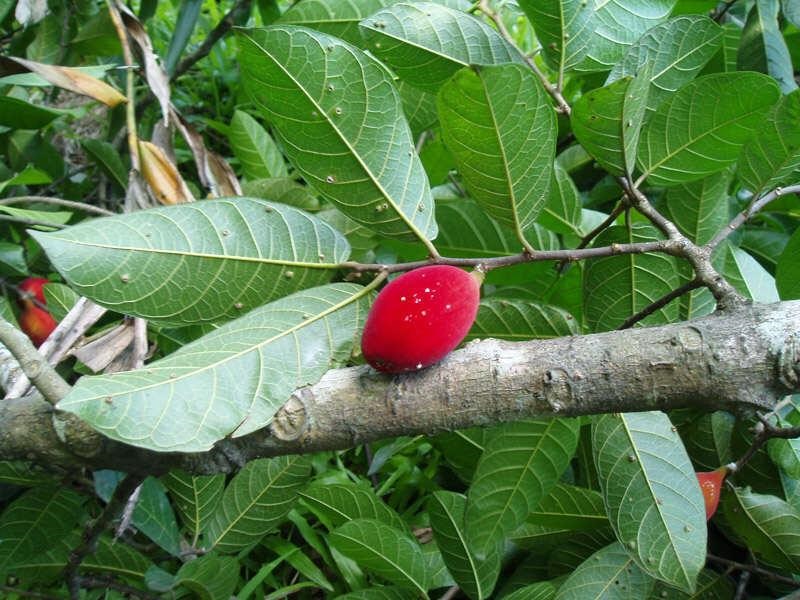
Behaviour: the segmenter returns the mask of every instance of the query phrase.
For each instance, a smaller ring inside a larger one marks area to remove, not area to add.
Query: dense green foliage
[[[634,206],[623,190],[637,189],[690,242],[713,250],[712,265],[740,294],[759,303],[800,298],[800,236],[797,189],[800,179],[800,11],[795,0],[645,0],[391,1],[313,0],[244,2],[196,0],[105,2],[54,2],[41,20],[19,12],[42,2],[0,3],[0,317],[19,317],[16,284],[29,275],[48,276],[47,308],[60,320],[82,295],[110,310],[88,333],[107,342],[138,317],[147,320],[151,354],[146,368],[118,373],[116,355],[98,365],[79,353],[59,366],[73,390],[57,404],[114,440],[161,452],[197,452],[265,427],[294,390],[319,380],[328,369],[362,363],[357,342],[377,281],[374,268],[354,279],[354,263],[388,265],[440,257],[475,259],[519,258],[488,272],[478,317],[467,339],[491,337],[517,341],[610,331],[696,276],[689,261],[673,252],[616,252],[567,264],[527,260],[530,252],[662,242],[665,229]],[[146,479],[121,538],[107,528],[68,583],[62,575],[72,552],[126,475],[115,471],[54,472],[45,465],[0,461],[0,596],[16,599],[18,589],[64,598],[70,582],[87,598],[149,597],[398,599],[441,596],[456,585],[468,599],[732,598],[744,572],[749,597],[779,597],[800,584],[800,440],[772,439],[729,477],[719,510],[708,526],[695,471],[709,471],[741,458],[753,442],[753,421],[743,416],[686,410],[519,422],[428,437],[392,439],[343,451],[253,460],[235,474],[195,476],[180,471]],[[714,312],[716,298],[702,282],[640,320],[645,325],[679,322]],[[77,94],[25,61],[72,67],[110,85]],[[193,55],[232,8],[235,27],[205,52]],[[800,405],[791,397],[771,419],[782,425],[800,424]],[[722,240],[731,218],[766,197],[773,200]],[[137,66],[125,68],[119,33],[127,30]]]

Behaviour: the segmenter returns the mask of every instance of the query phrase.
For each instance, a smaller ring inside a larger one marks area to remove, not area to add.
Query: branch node
[[[304,434],[307,429],[308,421],[308,414],[305,403],[303,400],[303,395],[311,393],[308,388],[304,388],[295,392],[283,406],[279,410],[275,416],[270,426],[270,431],[273,436],[282,441],[293,441],[298,439]]]

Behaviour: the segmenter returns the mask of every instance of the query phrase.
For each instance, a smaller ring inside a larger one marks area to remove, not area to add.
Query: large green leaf
[[[522,340],[563,337],[579,333],[578,324],[572,315],[560,308],[523,299],[488,297],[481,300],[475,321],[466,339],[487,338],[494,338],[518,341]]]
[[[0,126],[16,129],[40,129],[46,126],[51,122],[64,114],[65,111],[57,110],[33,104],[21,99],[5,95],[0,97]]]
[[[547,555],[547,568],[549,577],[557,577],[571,574],[593,554],[616,540],[611,527],[607,526],[592,530],[578,532],[552,550]]]
[[[32,487],[53,482],[55,476],[34,464],[21,461],[0,461],[0,483],[6,483],[21,487]],[[0,306],[0,314],[4,313],[5,306]],[[2,318],[6,318],[4,314]]]
[[[228,135],[231,148],[241,164],[245,177],[250,180],[254,180],[275,177],[284,177],[288,175],[287,169],[279,149],[268,133],[255,119],[245,112],[236,110],[232,119]]]
[[[727,223],[729,218],[728,187],[731,177],[728,171],[708,176],[700,180],[682,184],[669,188],[666,194],[665,215],[672,220],[681,232],[698,245],[707,244]]]
[[[681,437],[697,471],[712,471],[732,461],[731,446],[734,418],[730,413],[719,411],[711,413],[693,411],[692,417],[683,423],[678,425]]]
[[[401,79],[423,90],[435,91],[458,70],[465,66],[498,64],[512,62],[523,62],[520,53],[488,25],[466,13],[431,2],[400,2],[377,12],[361,22],[362,32],[367,43],[367,48],[388,64]]]
[[[575,102],[571,118],[573,133],[586,150],[595,157],[600,165],[613,175],[631,174],[635,164],[637,146],[647,104],[650,70],[649,66],[644,66],[641,73],[633,77],[625,77],[607,86],[590,91]]]
[[[417,542],[407,533],[373,519],[355,519],[339,527],[330,534],[329,541],[331,545],[366,569],[401,587],[410,588],[425,598],[428,585],[428,575],[422,550]]]
[[[671,19],[652,28],[630,47],[623,58],[609,74],[608,83],[612,82],[627,76],[635,76],[646,64],[651,67],[651,83],[647,97],[647,108],[654,111],[663,101],[698,74],[703,67],[716,53],[721,46],[723,29],[707,16],[695,15],[683,15]]]
[[[560,70],[569,69],[581,63],[585,58],[588,43],[592,35],[592,18],[594,10],[590,3],[579,0],[518,0],[519,5],[528,17],[535,30],[536,35],[541,45],[544,55],[551,67]]]
[[[657,582],[648,600],[729,600],[734,597],[733,578],[727,573],[721,573],[707,568],[702,570],[698,578],[697,588],[693,594],[687,594],[661,582]]]
[[[302,26],[321,31],[342,39],[354,45],[361,45],[363,41],[359,28],[359,22],[387,5],[392,4],[395,0],[306,0],[296,3],[280,16],[276,24]]]
[[[623,323],[625,319],[643,309],[678,286],[678,274],[674,258],[663,254],[631,254],[592,260],[586,265],[584,275],[584,294],[586,317],[589,326],[594,332],[614,329]],[[617,243],[632,243],[651,242],[662,238],[659,233],[652,225],[644,223],[633,223],[630,227],[616,226],[609,228],[596,238],[595,245],[599,247]],[[671,322],[677,320],[678,308],[674,302],[642,320],[642,324],[655,324]]]
[[[791,237],[780,257],[776,269],[776,284],[781,300],[800,299],[800,228],[798,228]]]
[[[753,493],[749,489],[735,488],[731,491],[726,490],[722,495],[721,510],[726,522],[740,539],[762,560],[793,573],[800,572],[800,513],[785,501],[775,496]]]
[[[200,600],[230,600],[239,580],[239,564],[235,557],[225,556],[219,556],[212,554],[199,557],[194,560],[184,563],[175,575],[175,586],[180,585],[191,591],[194,597]]]
[[[771,75],[779,84],[783,93],[788,93],[798,88],[794,75],[791,56],[779,24],[780,0],[756,0],[750,10],[743,30],[737,57],[737,68],[742,71],[759,71]]]
[[[641,570],[618,541],[598,551],[577,568],[560,587],[555,597],[556,600],[628,600],[634,598],[647,598],[655,581]]]
[[[28,559],[33,558],[68,534],[81,516],[80,508],[84,499],[75,492],[63,486],[40,486],[27,491],[7,506],[0,517],[0,573],[6,575],[18,565],[24,565]]]
[[[788,183],[794,183],[799,179],[798,174],[800,167],[800,89],[781,98],[769,115],[763,129],[744,146],[738,161],[738,174],[746,186],[756,195],[760,195],[778,186]]]
[[[603,529],[609,525],[608,518],[604,507],[602,495],[597,491],[566,484],[558,483],[538,504],[530,513],[527,518],[527,523],[578,531]]]
[[[404,117],[399,96],[387,70],[367,54],[343,41],[322,33],[288,25],[240,31],[239,40],[242,76],[251,97],[268,119],[288,158],[306,180],[352,219],[384,235],[425,240],[434,238],[437,231],[428,181],[415,150],[409,127]]]
[[[516,63],[458,71],[438,92],[438,107],[444,141],[451,151],[470,194],[497,220],[512,227],[521,239],[525,229],[535,221],[547,200],[552,176],[557,128],[554,113],[547,95],[531,70]]]
[[[556,594],[556,589],[552,583],[548,582],[537,582],[518,589],[511,593],[502,597],[502,600],[552,600]]]
[[[236,198],[170,206],[88,221],[67,229],[52,233],[30,232],[44,249],[53,264],[77,292],[110,309],[164,323],[180,325],[234,318],[253,308],[298,290],[320,285],[331,279],[333,265],[349,257],[349,246],[343,236],[321,220],[291,207],[249,198]]]
[[[438,119],[438,115],[436,105],[436,95],[428,91],[422,90],[413,86],[402,80],[397,80],[395,83],[402,102],[403,111],[408,121],[415,139],[424,131],[429,129],[437,123]]]
[[[243,435],[266,425],[295,389],[318,380],[326,371],[348,358],[365,312],[364,287],[339,283],[300,292],[254,310],[141,370],[81,378],[59,405],[60,409],[75,414],[112,439],[158,451],[202,452],[229,434]]]
[[[381,586],[383,587],[368,588],[342,595],[336,597],[336,600],[414,600],[419,596],[410,589],[399,587]]]
[[[174,505],[180,515],[184,525],[192,536],[193,545],[196,545],[199,536],[205,529],[222,498],[225,484],[225,477],[221,474],[206,476],[194,476],[182,471],[172,470],[164,477],[163,481],[174,501]]]
[[[139,494],[131,518],[131,522],[135,527],[159,546],[174,556],[178,556],[181,551],[181,537],[175,515],[166,493],[165,488],[159,480],[153,477],[147,477],[139,489]],[[108,502],[111,498],[117,486],[125,477],[124,473],[111,470],[99,470],[94,472],[93,477],[96,492],[99,497]]]
[[[447,567],[455,581],[469,598],[481,600],[489,597],[495,585],[500,569],[501,549],[500,545],[483,560],[477,562],[470,549],[464,531],[464,518],[467,498],[457,493],[445,491],[438,491],[433,493],[428,504],[428,510],[434,534]]]
[[[406,530],[407,526],[397,513],[380,499],[371,488],[351,483],[345,484],[334,484],[318,482],[311,485],[300,493],[304,503],[314,512],[324,518],[331,527],[337,527],[349,521],[357,519],[375,519],[401,530]]]
[[[528,515],[557,482],[567,467],[577,447],[579,426],[578,420],[553,418],[544,420],[522,421],[507,424],[496,431],[486,446],[469,489],[465,517],[465,532],[471,550],[479,560],[484,560],[506,536],[523,523]]]
[[[741,148],[762,125],[767,112],[779,99],[780,91],[772,78],[759,73],[740,72],[707,75],[696,79],[683,86],[678,92],[662,103],[643,128],[639,144],[638,163],[643,172],[641,179],[647,179],[648,184],[667,186],[703,178],[719,171],[736,161]]]
[[[679,436],[666,415],[658,412],[601,415],[593,425],[593,444],[595,460],[609,518],[619,541],[625,545],[639,566],[653,576],[685,591],[693,591],[698,573],[705,563],[707,533],[704,503],[694,470]]]
[[[251,461],[236,475],[227,487],[208,527],[207,535],[208,547],[223,552],[236,552],[259,540],[283,521],[298,499],[298,493],[306,484],[310,475],[311,459],[303,454]]]

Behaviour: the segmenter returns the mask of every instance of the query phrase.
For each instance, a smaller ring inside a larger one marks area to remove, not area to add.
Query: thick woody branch
[[[691,407],[710,410],[771,409],[783,396],[800,390],[800,301],[746,307],[680,324],[529,342],[476,341],[453,353],[438,366],[408,375],[384,376],[365,366],[330,371],[316,384],[297,391],[267,428],[242,438],[220,442],[212,451],[198,454],[159,454],[103,439],[98,443],[74,422],[65,423],[59,436],[51,432],[52,406],[32,396],[0,405],[0,449],[6,459],[20,458],[64,466],[110,467],[136,474],[160,473],[175,467],[198,473],[232,472],[253,458],[345,448],[390,436],[428,434],[527,418],[657,410]],[[77,443],[83,444],[79,453],[72,448]]]

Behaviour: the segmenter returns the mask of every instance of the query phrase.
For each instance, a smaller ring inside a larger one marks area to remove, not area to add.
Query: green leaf
[[[704,503],[693,467],[679,437],[667,416],[659,412],[600,415],[593,426],[593,445],[598,473],[609,518],[619,541],[625,545],[639,566],[653,576],[685,591],[693,591],[698,573],[705,563],[707,530]]]
[[[597,491],[566,484],[558,483],[538,504],[529,514],[527,518],[527,523],[541,525],[549,527],[576,531],[601,529],[609,526],[608,517],[604,507],[602,495]]]
[[[180,470],[172,470],[163,478],[163,482],[174,501],[174,505],[180,515],[184,525],[188,530],[195,546],[199,536],[206,528],[221,501],[225,485],[225,477],[221,474],[206,476],[194,476]]]
[[[296,291],[323,284],[332,278],[334,265],[348,257],[350,248],[343,236],[321,220],[291,207],[249,198],[236,198],[162,207],[88,221],[58,232],[32,234],[65,279],[77,292],[110,309],[166,324],[181,325],[234,318],[253,308]]]
[[[239,564],[235,557],[222,557],[211,554],[199,557],[182,565],[175,576],[174,586],[180,585],[191,591],[194,597],[200,600],[230,600],[239,579]]]
[[[245,195],[277,202],[303,210],[312,212],[320,210],[320,202],[310,187],[298,183],[290,177],[259,179],[242,182],[242,190]],[[344,233],[341,229],[335,228],[342,233]]]
[[[302,551],[300,547],[295,545],[290,542],[279,537],[269,537],[262,542],[263,545],[279,555],[285,557],[286,562],[292,566],[292,568],[312,582],[317,586],[330,592],[334,591],[334,588],[320,568]]]
[[[477,71],[463,68],[441,87],[438,96],[438,108],[444,141],[455,157],[460,173],[469,192],[492,217],[512,228],[521,240],[524,230],[534,223],[546,203],[552,177],[557,127],[554,113],[547,95],[531,70],[519,64],[480,67]]]
[[[402,80],[397,80],[395,84],[401,99],[403,110],[411,128],[413,137],[417,139],[422,132],[431,128],[438,122],[438,116],[436,104],[436,95],[430,92],[418,89]]]
[[[721,500],[721,511],[726,521],[736,534],[757,557],[776,567],[788,570],[793,573],[800,572],[800,513],[785,501],[775,496],[753,493],[749,489],[735,488],[731,491],[725,490]]]
[[[73,213],[66,211],[53,211],[25,209],[4,205],[0,205],[0,213],[5,213],[15,217],[40,221],[53,224],[55,226],[62,225],[69,221]]]
[[[742,34],[737,57],[737,66],[740,71],[757,71],[771,75],[779,84],[782,92],[786,94],[799,88],[794,79],[792,60],[778,21],[780,6],[779,0],[756,0],[749,12]]]
[[[696,244],[703,245],[710,241],[727,223],[729,219],[728,192],[731,177],[729,172],[721,172],[699,180],[670,187],[667,191],[664,213],[678,228],[685,235]]]
[[[318,380],[326,371],[348,358],[365,313],[364,288],[353,284],[340,283],[300,292],[254,310],[141,370],[81,378],[68,395],[59,402],[59,409],[75,414],[107,436],[125,443],[158,451],[202,452],[230,434],[243,435],[266,425],[295,389]]]
[[[37,185],[51,183],[53,178],[47,173],[28,164],[23,170],[10,178],[0,182],[0,193],[10,186],[21,185]],[[71,217],[71,213],[58,213],[61,214],[69,214]],[[67,218],[64,222],[69,219]]]
[[[779,259],[790,239],[790,235],[783,231],[779,231],[763,228],[759,226],[742,227],[739,242],[740,247],[755,258],[772,273],[774,273]]]
[[[762,125],[767,112],[778,100],[780,92],[773,79],[760,73],[740,72],[707,75],[690,82],[663,103],[643,127],[639,145],[638,163],[643,172],[640,180],[647,179],[648,184],[667,186],[699,179],[720,171],[737,160],[740,149]]]
[[[457,71],[465,66],[498,64],[512,62],[522,63],[522,58],[518,51],[489,26],[471,15],[431,2],[400,2],[375,13],[360,23],[367,48],[392,68],[399,78],[420,89],[434,92]]]
[[[800,29],[800,5],[799,5],[791,0],[782,0],[782,6],[783,16],[796,27]]]
[[[620,600],[628,600],[632,598],[647,598],[655,582],[633,560],[618,541],[596,552],[572,573],[560,587],[555,597],[556,600],[585,600],[589,599]]]
[[[31,463],[20,461],[0,461],[0,483],[4,483],[22,487],[33,487],[52,483],[54,478],[53,474],[51,474]]]
[[[400,100],[391,78],[382,65],[360,50],[325,34],[291,26],[275,27],[265,29],[239,31],[240,68],[251,97],[270,122],[287,156],[306,181],[355,221],[386,236],[425,240],[434,239],[437,231],[429,185],[402,112]],[[327,149],[323,155],[317,151],[322,145]]]
[[[258,541],[284,521],[287,515],[298,499],[298,493],[306,484],[310,475],[311,460],[309,456],[294,455],[251,461],[236,475],[227,487],[208,527],[207,534],[208,546],[221,552],[236,552]]]
[[[24,254],[24,248],[20,245],[4,241],[0,241],[0,268],[3,274],[18,275],[25,275],[28,271],[27,265]]]
[[[73,491],[62,486],[47,485],[30,489],[10,503],[4,510],[0,519],[0,573],[7,574],[18,565],[23,565],[28,559],[33,558],[68,534],[81,517],[81,507],[84,499]]]
[[[665,254],[632,254],[602,258],[590,261],[585,267],[584,278],[584,296],[587,323],[592,331],[605,331],[614,329],[622,324],[624,320],[640,311],[679,285],[675,259]],[[596,239],[594,245],[599,247],[617,243],[640,243],[661,240],[661,235],[652,225],[644,223],[633,223],[629,226],[614,226],[601,233]],[[677,304],[672,303],[642,320],[641,324],[658,324],[672,322],[677,319]]]
[[[343,484],[334,484],[318,482],[309,486],[299,494],[303,501],[314,513],[327,520],[332,527],[337,527],[349,521],[357,519],[375,519],[401,530],[406,530],[407,526],[397,513],[380,499],[371,488],[351,483]]]
[[[249,180],[263,179],[273,177],[285,177],[289,174],[280,151],[268,133],[255,119],[245,112],[236,110],[232,119],[228,136],[233,152],[240,162],[245,176]]]
[[[757,261],[745,251],[732,245],[727,241],[719,246],[714,261],[715,266],[738,291],[757,302],[766,303],[778,302],[779,298],[775,280],[769,272]]]
[[[469,489],[465,517],[465,530],[469,545],[478,560],[484,560],[505,537],[524,522],[527,516],[558,481],[569,464],[577,447],[579,426],[577,419],[551,419],[510,423],[498,428],[486,446]]]
[[[360,0],[356,2],[349,0],[306,0],[294,4],[276,20],[276,24],[302,26],[329,34],[357,46],[362,45],[363,41],[359,28],[360,21],[393,2],[393,0]]]
[[[10,96],[0,96],[0,126],[8,127],[13,129],[26,130],[37,130],[45,127],[54,120],[63,115],[64,111],[38,106],[17,98]]]
[[[92,138],[87,138],[80,141],[81,146],[102,170],[108,176],[118,184],[121,188],[125,189],[128,184],[128,173],[116,148],[110,143],[100,140]]]
[[[423,597],[427,597],[428,580],[425,561],[422,550],[417,542],[408,534],[376,520],[368,519],[355,519],[339,527],[330,534],[329,543],[343,554],[354,560],[362,567],[375,573],[395,585],[412,589]]]
[[[679,431],[682,439],[697,471],[712,471],[732,461],[733,457],[731,450],[732,436],[735,418],[729,413],[718,410],[712,413],[696,413],[684,425],[679,425]]]
[[[471,481],[473,474],[483,452],[486,440],[491,436],[491,430],[486,428],[473,428],[471,429],[461,430],[440,434],[432,439],[433,444],[441,451],[450,468],[465,482]]]
[[[181,538],[175,515],[163,485],[159,480],[153,477],[149,477],[142,483],[132,517],[132,522],[135,527],[159,546],[174,556],[178,556],[181,551]],[[106,502],[110,500],[118,484],[125,477],[124,473],[111,470],[99,470],[94,473],[94,483],[97,494]]]
[[[534,28],[545,57],[551,67],[560,71],[571,69],[582,63],[585,57],[592,34],[594,9],[591,3],[580,0],[518,0],[519,7],[524,11]]]
[[[738,160],[738,174],[743,183],[757,196],[777,187],[789,183],[795,183],[798,179],[798,169],[800,169],[800,89],[780,98],[780,99],[769,115],[763,129],[744,146]]]
[[[729,600],[734,597],[734,587],[730,575],[726,573],[719,573],[707,568],[701,571],[698,579],[696,591],[691,596],[661,582],[657,582],[650,596],[650,600]]]
[[[181,55],[185,49],[189,41],[198,19],[203,4],[203,0],[182,0],[180,6],[176,19],[172,28],[172,33],[170,42],[164,62],[164,68],[169,75],[173,75]]]
[[[800,299],[800,228],[798,228],[790,238],[783,252],[778,260],[775,277],[777,289],[782,300]]]
[[[419,596],[412,591],[413,590],[395,587],[378,587],[364,589],[342,595],[336,597],[336,600],[413,600]]]
[[[538,219],[538,223],[555,233],[580,235],[580,231],[582,215],[581,211],[582,205],[575,185],[567,171],[561,166],[560,162],[556,161],[551,186],[547,200]]]
[[[623,58],[610,72],[607,84],[627,76],[634,76],[646,65],[651,67],[649,92],[647,96],[647,108],[651,111],[659,107],[662,102],[697,75],[705,65],[718,51],[722,43],[723,31],[719,25],[706,16],[696,15],[684,15],[670,19],[654,27],[648,31],[628,49]]]
[[[570,575],[593,554],[616,540],[610,525],[605,526],[594,530],[577,532],[546,554],[548,577],[558,577]]]
[[[477,561],[470,550],[464,531],[464,518],[467,500],[463,495],[446,491],[438,491],[433,493],[428,503],[428,510],[433,531],[446,565],[455,581],[469,598],[482,600],[489,597],[494,588],[500,570],[501,546],[488,554],[484,560]]]
[[[439,548],[436,541],[433,540],[422,545],[422,551],[425,562],[429,589],[446,588],[450,588],[456,584],[445,563],[442,553]]]
[[[522,299],[488,297],[481,300],[475,321],[466,339],[487,338],[495,338],[515,341],[554,338],[578,334],[579,326],[572,315],[560,308]]]
[[[507,595],[502,596],[502,600],[553,600],[556,595],[556,589],[552,583],[548,582],[537,582],[518,589]]]
[[[61,321],[74,306],[77,301],[79,300],[80,296],[67,286],[63,284],[50,282],[44,285],[43,290],[48,310],[57,321]]]
[[[636,158],[636,150],[645,113],[650,76],[649,66],[645,66],[640,74],[634,77],[626,77],[608,85],[591,91],[584,95],[575,102],[571,117],[571,122],[575,136],[584,147],[610,174],[619,176],[633,172]]]

